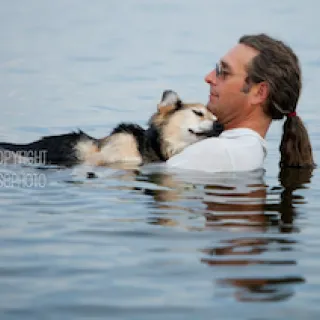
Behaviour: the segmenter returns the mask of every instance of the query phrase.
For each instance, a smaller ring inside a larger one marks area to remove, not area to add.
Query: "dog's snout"
[[[213,131],[216,137],[217,136],[218,136],[223,132],[224,128],[223,124],[219,123],[221,122],[215,121],[213,124]]]
[[[208,137],[216,137],[218,136],[223,132],[224,128],[223,124],[219,123],[221,122],[215,121],[214,122],[212,126],[212,128],[208,134]]]

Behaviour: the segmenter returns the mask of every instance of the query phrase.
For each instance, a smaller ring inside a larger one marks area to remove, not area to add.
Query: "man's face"
[[[250,92],[242,92],[248,86],[246,82],[247,74],[246,68],[251,61],[259,52],[254,49],[242,44],[238,44],[233,48],[219,61],[219,74],[217,74],[217,69],[215,69],[206,76],[205,80],[210,86],[210,93],[208,105],[208,109],[215,115],[218,117],[219,121],[225,125],[231,122],[236,118],[240,120],[246,117],[252,107],[250,97]]]

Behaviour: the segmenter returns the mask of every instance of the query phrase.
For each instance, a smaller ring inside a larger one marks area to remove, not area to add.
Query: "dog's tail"
[[[0,142],[0,149],[10,151],[23,157],[30,158],[33,163],[60,165],[70,166],[79,163],[79,161],[75,147],[81,141],[92,141],[97,144],[97,140],[80,131],[77,132],[73,132],[66,134],[51,136],[46,136],[36,141],[26,144],[17,144],[2,142]]]

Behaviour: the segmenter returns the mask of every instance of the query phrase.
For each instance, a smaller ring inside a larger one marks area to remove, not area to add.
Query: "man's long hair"
[[[313,167],[314,163],[311,144],[307,130],[299,116],[295,114],[302,87],[301,75],[301,71],[298,58],[291,48],[281,41],[272,38],[265,34],[259,34],[257,35],[245,35],[239,39],[239,43],[253,48],[259,52],[247,67],[249,82],[253,83],[266,82],[269,88],[268,98],[264,106],[264,112],[274,120],[286,118],[283,127],[283,132],[280,147],[280,152],[281,156],[280,163],[280,167]]]

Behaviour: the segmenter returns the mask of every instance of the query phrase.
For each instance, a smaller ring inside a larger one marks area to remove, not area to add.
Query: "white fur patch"
[[[77,144],[75,149],[76,149],[77,156],[80,160],[85,162],[86,160],[94,154],[97,148],[93,142],[93,141],[88,140],[85,140],[81,141]]]
[[[100,152],[100,156],[101,160],[104,164],[122,162],[129,162],[135,164],[142,164],[142,158],[138,149],[136,140],[132,134],[126,133],[118,133],[109,137],[105,146],[103,146]]]
[[[139,152],[135,138],[131,134],[123,133],[118,133],[106,138],[105,146],[103,146],[99,152],[93,142],[87,141],[79,142],[76,148],[79,158],[84,161],[85,164],[96,165],[105,165],[123,162],[127,163],[136,164],[142,164],[142,158]]]

